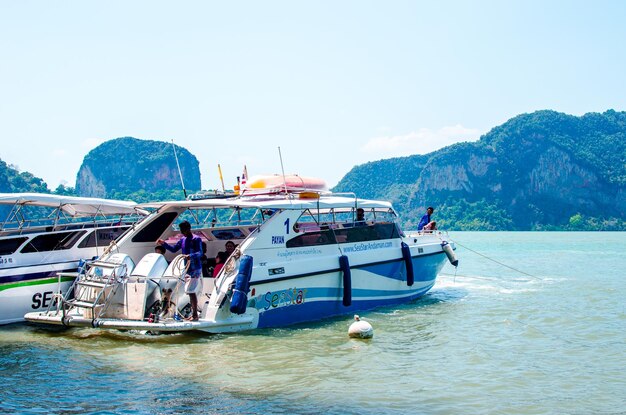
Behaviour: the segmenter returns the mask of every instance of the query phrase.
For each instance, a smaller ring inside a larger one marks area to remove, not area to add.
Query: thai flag
[[[246,166],[244,164],[244,167],[241,179],[241,189],[245,188],[246,186],[247,179],[248,175]]]

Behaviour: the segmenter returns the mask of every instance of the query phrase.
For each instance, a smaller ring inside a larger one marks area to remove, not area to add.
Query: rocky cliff
[[[435,218],[442,226],[452,229],[524,230],[529,229],[567,229],[574,217],[586,218],[587,229],[623,229],[626,219],[626,112],[608,111],[602,114],[592,113],[577,117],[551,111],[540,111],[517,116],[481,137],[478,142],[457,144],[424,156],[384,160],[356,167],[344,177],[334,191],[355,191],[362,197],[382,197],[393,201],[408,226],[415,226],[426,206],[433,205],[436,210]],[[394,187],[387,183],[401,184]]]
[[[166,142],[147,140],[140,140],[129,136],[108,141],[95,148],[86,155],[77,175],[76,186],[76,193],[81,196],[98,197],[109,197],[122,195],[140,191],[153,193],[181,188],[181,183],[173,150],[172,145]],[[196,157],[183,147],[175,146],[185,184],[187,190],[195,191],[200,189],[200,178],[199,163]]]

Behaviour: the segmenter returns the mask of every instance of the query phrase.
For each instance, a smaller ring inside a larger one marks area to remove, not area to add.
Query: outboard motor
[[[159,306],[161,299],[161,293],[159,281],[168,267],[168,264],[163,255],[156,253],[149,253],[142,258],[131,274],[128,280],[130,282],[137,282],[144,281],[147,286],[145,303],[146,309],[145,315],[147,316],[150,310]]]
[[[168,264],[163,255],[156,253],[149,253],[143,257],[131,273],[131,277],[142,277],[155,279],[159,279],[163,275],[165,271],[168,267]]]
[[[177,284],[184,280],[185,274],[185,263],[182,255],[178,255],[167,267],[167,268],[163,274],[160,282],[161,288],[168,288],[172,290],[176,288]]]
[[[184,281],[186,268],[184,255],[178,255],[167,267],[159,282],[161,304],[160,309],[160,316],[164,318],[177,316],[176,309],[182,316],[186,315],[185,309],[191,310],[190,300],[184,289]]]

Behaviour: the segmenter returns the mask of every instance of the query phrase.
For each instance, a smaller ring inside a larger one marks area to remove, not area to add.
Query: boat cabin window
[[[315,209],[306,209],[300,216],[294,225],[294,231],[298,233],[301,229],[305,229],[313,224],[322,228],[326,227],[333,228],[349,227],[354,225],[357,218],[356,210],[353,206],[349,208],[343,208],[321,209],[319,211]],[[392,209],[382,208],[364,208],[364,219],[367,224],[382,223],[388,223],[395,222],[396,218],[396,214]]]
[[[154,242],[162,236],[179,214],[176,212],[166,212],[157,217],[149,223],[132,238],[132,242]]]
[[[355,219],[356,221],[356,216],[355,209],[350,209],[352,210],[337,210],[332,212],[333,214],[333,222],[337,223],[348,224],[354,223]]]
[[[87,231],[71,231],[69,232],[60,232],[43,234],[35,237],[28,242],[20,252],[25,253],[41,252],[70,249]]]
[[[319,230],[317,231],[305,232],[303,234],[291,239],[286,242],[286,247],[291,248],[313,246],[333,244],[337,243],[336,242],[335,237],[332,230]]]
[[[79,243],[78,247],[81,248],[99,247],[108,246],[111,241],[115,240],[126,231],[130,227],[117,227],[119,228],[101,229],[95,230],[93,231]]]
[[[375,223],[363,226],[356,226],[337,229],[335,230],[336,240],[340,243],[347,243],[371,241],[386,239],[399,238],[400,236],[398,229],[395,223]]]
[[[365,217],[366,221],[369,220],[374,220],[378,222],[394,222],[397,218],[396,213],[391,210],[375,210],[377,209],[369,210],[365,209]]]
[[[318,221],[317,215],[315,215],[307,208],[300,216],[293,226],[293,230],[297,233],[302,232],[309,230],[318,230],[320,229],[319,225],[320,221]]]
[[[236,227],[241,226],[260,225],[264,219],[261,209],[254,208],[231,206],[226,207],[221,207],[193,209],[189,209],[180,214],[176,222],[172,227],[177,230],[179,222],[188,221],[192,225],[192,229],[209,228]]]
[[[215,239],[222,240],[245,239],[245,234],[239,229],[224,229],[212,230],[211,233]]]
[[[0,240],[0,255],[9,255],[14,253],[28,238],[26,237],[21,237],[17,238],[4,239]]]
[[[356,208],[338,208],[317,211],[309,210],[304,211],[294,225],[294,232],[304,234],[294,238],[287,242],[287,247],[319,245],[330,243],[349,243],[397,238],[402,237],[395,222],[396,216],[392,209],[370,208],[365,208],[365,221],[356,222]]]

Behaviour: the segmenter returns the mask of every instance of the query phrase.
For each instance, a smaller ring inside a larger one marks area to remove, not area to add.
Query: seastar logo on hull
[[[307,289],[288,288],[290,289],[273,292],[270,291],[259,297],[257,308],[266,310],[291,305],[298,305],[304,303],[306,298]]]

